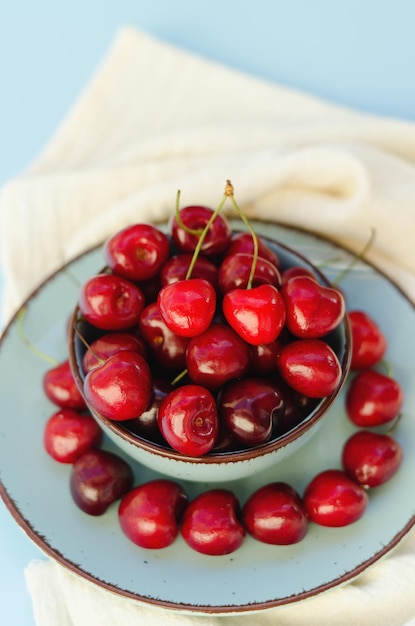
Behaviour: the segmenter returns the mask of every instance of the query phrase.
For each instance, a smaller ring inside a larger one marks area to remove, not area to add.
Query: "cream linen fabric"
[[[326,103],[310,96],[267,83],[214,64],[126,27],[118,33],[104,61],[68,116],[31,168],[2,189],[0,212],[0,242],[5,279],[4,320],[8,319],[37,284],[64,262],[131,222],[163,220],[173,212],[176,190],[182,190],[182,204],[201,203],[217,206],[227,178],[232,180],[238,201],[250,215],[299,225],[341,241],[359,251],[369,237],[371,227],[376,229],[376,242],[368,256],[415,298],[415,124],[370,116]],[[226,624],[230,626],[278,624],[282,626],[358,624],[384,626],[415,624],[415,539],[413,532],[396,551],[353,583],[306,602],[252,616],[190,617],[135,604],[85,583],[49,561],[30,563],[26,573],[38,626],[95,626],[141,624]]]

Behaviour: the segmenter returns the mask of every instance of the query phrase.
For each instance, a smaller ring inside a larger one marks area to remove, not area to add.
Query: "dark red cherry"
[[[161,315],[158,304],[155,302],[146,306],[140,314],[139,325],[141,333],[149,349],[149,353],[158,365],[169,370],[181,370],[185,368],[186,360],[186,350],[190,339],[176,334],[167,326]]]
[[[403,391],[399,383],[391,377],[375,370],[367,369],[358,372],[351,381],[346,394],[346,411],[351,421],[356,425],[362,427],[371,427],[378,426],[393,421],[399,414],[403,404],[404,396]]]
[[[236,288],[246,289],[249,281],[252,265],[254,261],[253,255],[241,253],[226,256],[219,267],[218,276],[219,288],[222,294]],[[264,284],[270,284],[279,287],[281,283],[281,278],[278,269],[271,263],[265,259],[258,258],[255,267],[252,285],[254,287]]]
[[[207,454],[213,447],[217,439],[219,426],[215,399],[209,391],[199,385],[188,384],[177,388],[167,395],[161,403],[158,412],[158,425],[163,436],[172,448],[181,453],[188,456],[201,456]]]
[[[278,339],[273,342],[265,344],[259,344],[255,346],[251,346],[251,370],[253,374],[262,375],[266,375],[276,371],[277,369],[277,355],[278,355],[282,345],[279,337]]]
[[[103,435],[102,431],[95,419],[88,414],[81,413],[72,409],[61,409],[49,417],[45,425],[43,437],[45,450],[55,460],[61,463],[74,463],[84,452],[101,444]]]
[[[82,285],[79,295],[79,307],[83,316],[89,323],[98,328],[111,331],[127,329],[135,325],[144,306],[145,302],[144,296],[140,289],[130,281],[119,276],[108,274],[100,274],[89,279]]]
[[[188,500],[187,494],[179,484],[169,479],[155,479],[136,487],[124,495],[120,503],[118,513],[120,525],[123,532],[134,544],[147,549],[159,549],[167,547],[173,543],[178,535],[181,516]]]
[[[161,271],[161,286],[162,286],[185,279],[193,257],[191,253],[182,253],[170,257],[164,265]],[[218,269],[214,263],[207,258],[199,255],[196,260],[191,273],[191,277],[205,279],[216,289],[218,285]]]
[[[217,488],[202,493],[197,496],[189,503],[184,512],[182,520],[181,533],[187,544],[194,550],[203,554],[215,556],[229,554],[237,550],[243,543],[245,536],[245,530],[240,520],[240,505],[235,495],[230,490]]]
[[[301,541],[307,533],[309,525],[309,519],[298,493],[289,485],[283,482],[273,482],[258,488],[248,499],[242,509],[242,520],[247,531],[256,539],[267,544],[280,545],[289,545]]]
[[[231,240],[226,252],[226,256],[241,253],[252,255],[254,252],[254,242],[251,234],[247,232],[243,232],[239,233],[232,234]],[[274,250],[269,247],[262,237],[257,237],[258,245],[258,257],[265,259],[276,267],[280,268],[280,261],[278,256]]]
[[[384,334],[375,320],[366,312],[359,310],[355,310],[348,313],[352,338],[351,370],[355,370],[372,367],[378,363],[384,356],[387,348],[387,341]]]
[[[79,410],[85,410],[87,407],[85,401],[78,388],[75,382],[70,365],[69,360],[67,359],[61,363],[47,370],[43,377],[42,383],[45,394],[50,401],[57,406],[63,408],[67,408]]]
[[[388,434],[383,434],[365,430],[360,430],[351,435],[344,445],[342,455],[342,461],[344,469],[350,477],[363,486],[368,487],[376,487],[386,482],[395,475],[402,463],[403,457],[403,452],[402,448],[398,442]]]
[[[189,206],[180,210],[180,218],[183,224],[188,228],[199,231],[198,235],[192,234],[185,230],[178,224],[176,216],[172,218],[170,227],[172,238],[178,249],[183,252],[194,252],[201,233],[214,213],[212,209],[202,206]],[[210,257],[216,257],[224,252],[228,246],[231,235],[231,231],[229,223],[223,216],[219,214],[215,218],[208,231],[201,248],[201,254]]]
[[[119,231],[107,240],[103,248],[104,258],[109,268],[116,274],[136,282],[145,281],[153,278],[161,269],[168,257],[170,248],[169,240],[165,234],[153,225],[147,224],[134,224]]]
[[[280,274],[281,276],[281,284],[285,284],[291,279],[300,276],[306,276],[316,281],[316,277],[312,270],[302,266],[292,266],[282,270]]]
[[[344,471],[336,469],[331,469],[323,471],[313,478],[305,489],[302,500],[310,520],[320,525],[332,527],[339,527],[348,525],[357,521],[363,516],[368,504],[368,497],[366,491],[356,482],[349,477]]]
[[[107,333],[92,342],[89,349],[85,352],[82,363],[84,373],[86,373],[120,350],[124,350],[137,351],[141,356],[145,357],[147,352],[146,346],[141,338],[128,332],[115,332],[113,333]]]
[[[70,489],[72,497],[77,506],[87,514],[95,516],[102,515],[112,503],[119,499],[132,488],[134,479],[132,470],[129,464],[116,454],[105,450],[93,449],[86,452],[77,459],[73,465],[70,478]]]
[[[210,283],[204,279],[192,278],[165,285],[161,290],[158,297],[158,304],[161,315],[165,323],[171,331],[178,335],[185,337],[193,337],[201,333],[208,328],[215,314],[216,308],[216,294],[214,289]]]
[[[213,323],[205,332],[190,340],[186,354],[186,366],[191,380],[212,390],[217,389],[231,379],[242,377],[248,373],[250,366],[250,352],[249,347],[237,334],[234,330],[225,324],[219,324]]]
[[[151,400],[145,411],[138,416],[131,420],[123,422],[123,427],[133,433],[140,436],[158,443],[163,443],[163,439],[160,432],[158,424],[158,412],[160,404],[164,399],[173,389],[172,385],[167,380],[161,379],[153,378],[153,388]]]

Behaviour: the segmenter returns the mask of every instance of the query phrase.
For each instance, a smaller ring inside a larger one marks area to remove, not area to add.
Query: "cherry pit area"
[[[415,523],[415,499],[413,492],[415,433],[415,363],[414,306],[402,291],[381,272],[365,261],[358,260],[340,283],[349,308],[361,309],[373,314],[386,335],[388,343],[388,361],[405,394],[402,416],[393,434],[405,453],[400,471],[391,480],[372,491],[365,515],[355,523],[342,528],[328,528],[312,524],[306,537],[300,543],[287,546],[269,546],[247,537],[240,549],[229,555],[209,557],[191,550],[180,537],[168,549],[147,550],[131,544],[118,527],[116,504],[100,517],[90,517],[77,508],[72,501],[69,488],[70,467],[56,463],[44,453],[42,436],[44,424],[54,410],[42,392],[42,378],[48,366],[27,348],[20,336],[16,316],[5,330],[0,345],[0,391],[2,402],[0,421],[0,493],[11,514],[26,534],[48,555],[77,575],[125,597],[185,612],[227,614],[254,611],[300,601],[352,580],[396,547]],[[62,360],[67,354],[67,323],[75,305],[80,284],[102,267],[102,251],[100,246],[77,258],[52,276],[32,294],[26,303],[25,334],[41,350]],[[317,434],[297,452],[261,473],[226,484],[243,503],[257,487],[272,481],[286,481],[301,492],[313,476],[324,469],[339,468],[342,445],[355,429],[346,416],[344,402],[347,380]],[[256,233],[280,242],[305,256],[332,281],[352,262],[354,255],[329,241],[301,230],[273,223],[254,222]],[[163,476],[131,459],[136,483]],[[183,481],[190,498],[211,487],[207,482]],[[103,447],[123,455],[108,438]]]

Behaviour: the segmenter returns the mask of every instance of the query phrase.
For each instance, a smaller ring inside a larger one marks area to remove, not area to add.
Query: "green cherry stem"
[[[372,245],[375,237],[376,232],[374,228],[371,228],[371,231],[369,239],[366,243],[361,251],[357,253],[349,264],[340,272],[332,283],[334,285],[338,285],[360,260],[363,260],[366,253]]]
[[[202,234],[203,230],[201,229],[193,229],[185,225],[181,218],[179,206],[180,206],[180,190],[178,190],[176,196],[175,216],[178,224],[180,228],[184,230],[186,232],[192,235],[199,236]]]
[[[78,327],[78,323],[82,322],[83,321],[82,316],[75,321],[74,326],[74,330],[76,334],[87,350],[91,352],[96,359],[101,363],[105,363],[105,359],[104,359],[98,355],[98,354],[85,339]]]
[[[54,366],[58,366],[59,361],[46,353],[42,351],[28,339],[24,329],[24,320],[26,316],[27,312],[27,307],[22,307],[19,311],[17,315],[17,325],[18,333],[23,343],[30,349],[33,354]]]

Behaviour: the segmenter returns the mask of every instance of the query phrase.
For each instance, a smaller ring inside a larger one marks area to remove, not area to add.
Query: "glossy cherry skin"
[[[194,256],[189,253],[182,253],[173,256],[168,259],[162,268],[160,276],[162,286],[185,279],[190,265]],[[201,278],[207,280],[216,290],[218,286],[218,269],[216,265],[206,257],[198,256],[192,270],[191,278]]]
[[[366,430],[360,430],[355,433],[345,442],[342,453],[342,463],[345,470],[350,477],[363,486],[368,487],[376,487],[386,482],[395,475],[402,463],[403,459],[403,450],[399,443],[389,435]]]
[[[351,370],[355,370],[373,367],[382,359],[386,352],[387,348],[387,340],[384,334],[376,322],[368,313],[358,310],[348,312],[352,338]]]
[[[90,406],[107,419],[118,421],[128,420],[138,416],[148,407],[152,394],[152,377],[150,369],[143,357],[136,352],[124,350],[111,356],[102,364],[96,367],[87,374],[84,380],[84,395]]]
[[[308,532],[309,519],[298,493],[289,485],[283,482],[274,482],[265,485],[256,490],[245,503],[242,509],[242,520],[247,531],[256,539],[264,543],[276,545],[288,545],[296,543],[302,540]]]
[[[279,353],[282,345],[279,337],[278,339],[273,342],[266,344],[259,344],[255,346],[251,346],[251,374],[266,375],[277,371],[277,356]]]
[[[217,439],[219,426],[215,399],[209,391],[199,385],[188,384],[175,389],[161,402],[158,412],[158,425],[163,436],[173,449],[185,455],[198,457],[207,454],[213,447]]]
[[[270,439],[273,427],[274,415],[283,413],[284,405],[282,397],[277,387],[264,379],[256,378],[247,378],[229,383],[222,389],[218,402],[218,411],[220,419],[235,440],[247,447],[252,447],[264,443]]]
[[[301,394],[310,398],[322,398],[328,396],[338,389],[342,375],[341,365],[335,353],[329,345],[320,339],[299,339],[282,346],[277,358],[277,367],[284,380],[295,390]]]
[[[169,370],[181,370],[185,368],[186,358],[186,351],[190,338],[175,334],[167,325],[161,315],[158,304],[154,302],[145,307],[140,315],[139,326],[142,335],[148,347],[150,355],[155,362],[160,366]]]
[[[232,553],[242,545],[246,532],[240,520],[240,506],[236,497],[230,490],[217,488],[206,491],[197,496],[189,503],[184,512],[182,520],[181,533],[187,544],[196,551],[206,555],[218,556]]]
[[[231,231],[229,223],[224,217],[219,214],[215,218],[208,231],[201,248],[201,254],[208,257],[215,257],[221,254],[227,249],[231,236]],[[194,205],[186,207],[180,210],[180,217],[183,224],[188,228],[198,230],[202,232],[213,214],[213,210],[207,207]],[[192,234],[180,227],[175,216],[171,219],[170,228],[172,238],[177,247],[180,251],[189,253],[194,251],[199,240],[200,235],[196,235]]]
[[[75,382],[70,365],[69,361],[67,358],[65,361],[47,370],[43,377],[42,383],[45,394],[50,401],[57,406],[63,408],[67,408],[81,410],[85,410],[87,407],[84,399]]]
[[[145,304],[145,299],[141,290],[131,282],[119,276],[108,274],[100,274],[89,279],[82,285],[79,294],[79,308],[84,318],[91,324],[100,329],[112,331],[127,329],[135,325]]]
[[[316,276],[312,271],[305,267],[301,266],[290,266],[290,267],[283,269],[280,274],[281,276],[281,284],[285,284],[290,280],[299,276],[307,276],[312,279],[316,281]]]
[[[249,344],[254,345],[271,343],[278,338],[284,326],[286,318],[285,305],[280,293],[274,285],[264,284],[250,289],[234,289],[226,293],[223,298],[222,307],[225,318],[232,328],[239,334],[241,338]]]
[[[193,337],[201,333],[209,327],[215,314],[216,308],[216,294],[214,289],[210,283],[204,279],[192,278],[165,285],[161,290],[158,297],[158,304],[161,315],[165,323],[171,331],[180,336],[187,337]]]
[[[55,460],[61,463],[74,463],[83,453],[91,448],[97,447],[101,444],[103,436],[102,430],[94,419],[88,414],[83,414],[72,409],[61,409],[50,416],[45,424],[43,438],[45,450]]]
[[[250,363],[250,352],[249,347],[237,334],[234,330],[225,324],[218,324],[214,323],[202,334],[190,340],[186,354],[186,366],[190,377],[192,381],[211,390],[217,389],[231,379],[242,377],[249,371]]]
[[[103,514],[111,504],[120,498],[132,488],[134,479],[132,470],[129,464],[116,454],[102,449],[93,449],[86,452],[77,459],[73,465],[70,478],[70,489],[73,500],[81,510],[90,515],[97,516]]]
[[[303,503],[310,520],[322,526],[337,527],[345,526],[355,522],[361,518],[367,508],[368,498],[366,491],[343,471],[338,469],[331,469],[323,471],[313,478],[306,488],[302,498]]]
[[[219,268],[218,275],[219,288],[222,294],[236,288],[246,289],[249,281],[252,265],[254,261],[253,255],[241,253],[229,255],[223,260]],[[258,258],[256,263],[252,285],[254,287],[264,284],[271,284],[279,288],[281,282],[281,278],[278,269],[266,259]]]
[[[123,422],[123,427],[133,433],[157,443],[165,443],[161,435],[158,424],[158,411],[161,403],[168,394],[173,390],[173,386],[167,381],[163,379],[153,378],[153,388],[152,397],[148,406],[140,415],[130,420]]]
[[[168,237],[159,229],[149,224],[134,224],[119,231],[107,240],[103,248],[104,258],[109,268],[116,274],[137,282],[149,280],[158,274],[168,257],[170,249]]]
[[[241,253],[252,255],[254,252],[254,242],[251,234],[247,232],[243,232],[239,233],[236,233],[232,235],[230,243],[226,251],[226,256]],[[261,237],[257,237],[258,245],[258,257],[265,259],[276,267],[280,268],[280,261],[276,252],[267,245]]]
[[[188,501],[187,495],[183,488],[173,480],[165,479],[155,479],[136,487],[123,496],[119,506],[118,513],[120,526],[125,535],[135,544],[145,549],[157,549],[166,548],[174,542],[179,533],[179,524],[181,516]]]
[[[295,336],[301,338],[320,338],[328,334],[339,325],[345,314],[345,301],[339,290],[321,285],[313,278],[306,276],[297,276],[284,283],[280,290],[286,306],[286,322],[288,330]]]
[[[372,427],[381,425],[393,421],[399,414],[403,404],[404,396],[403,391],[398,382],[391,377],[375,370],[367,369],[358,372],[351,381],[347,391],[345,404],[347,413],[351,421],[356,425],[362,427]]]
[[[145,357],[147,352],[146,346],[142,339],[137,336],[127,332],[115,332],[111,333],[107,333],[92,342],[83,357],[82,363],[84,373],[88,372],[95,367],[114,354],[122,350],[137,351],[141,356]]]

